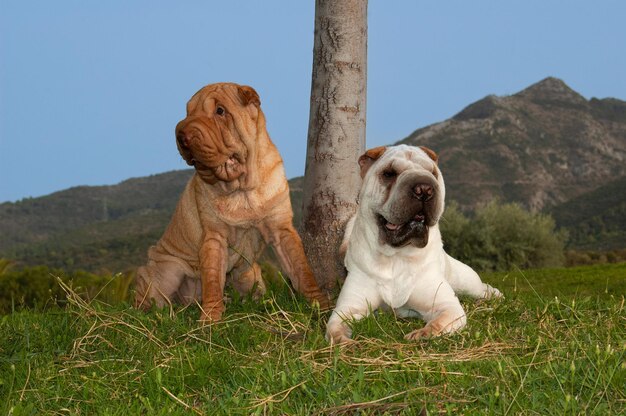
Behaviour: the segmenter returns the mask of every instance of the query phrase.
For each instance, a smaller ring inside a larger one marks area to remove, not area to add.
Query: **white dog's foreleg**
[[[424,327],[413,331],[406,335],[405,339],[413,340],[425,337],[431,337],[454,332],[463,328],[466,324],[466,315],[461,305],[452,288],[447,281],[442,280],[437,283],[416,287],[409,299],[405,307],[417,311],[426,322]]]
[[[481,298],[502,297],[501,291],[487,284],[483,283],[478,275],[472,268],[450,256],[446,252],[445,256],[446,266],[446,279],[453,289],[455,293],[468,295],[477,298]]]
[[[445,307],[441,311],[437,311],[433,319],[428,321],[424,327],[413,331],[404,336],[406,340],[415,340],[421,338],[427,338],[455,332],[463,328],[466,324],[466,316],[461,306],[458,302],[454,303]]]
[[[333,312],[327,324],[326,336],[326,340],[332,344],[339,344],[346,343],[351,341],[352,330],[348,322],[353,321],[360,320],[367,315],[364,313],[360,313],[352,310],[345,313],[333,311]]]
[[[365,317],[378,308],[381,302],[380,296],[376,290],[375,285],[371,283],[371,279],[364,275],[357,276],[353,273],[349,273],[341,290],[336,306],[331,315],[327,324],[326,339],[333,344],[338,344],[350,342],[352,333],[349,322],[359,320]]]

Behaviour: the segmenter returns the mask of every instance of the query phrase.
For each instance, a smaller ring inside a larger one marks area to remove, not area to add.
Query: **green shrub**
[[[28,308],[42,309],[51,306],[64,306],[66,298],[66,294],[57,282],[58,277],[86,300],[91,300],[96,298],[105,302],[114,302],[128,300],[130,282],[133,276],[129,274],[119,274],[112,276],[101,276],[82,271],[66,272],[60,269],[52,269],[45,266],[37,266],[18,269],[6,269],[0,272],[0,314],[5,314],[17,309]]]
[[[616,250],[605,251],[583,250],[567,250],[565,253],[565,263],[567,267],[571,267],[584,265],[588,265],[612,263],[626,262],[626,249],[618,249]]]
[[[530,213],[517,204],[503,204],[492,202],[467,217],[460,211],[457,205],[453,203],[448,206],[441,222],[441,230],[445,249],[451,255],[481,271],[506,271],[516,267],[526,268],[554,267],[563,265],[566,234],[563,230],[556,230],[554,221],[549,215]]]

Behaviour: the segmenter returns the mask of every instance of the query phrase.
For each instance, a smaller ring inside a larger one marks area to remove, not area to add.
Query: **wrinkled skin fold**
[[[341,250],[344,254],[348,275],[327,325],[326,338],[331,343],[351,342],[351,323],[380,308],[390,310],[401,317],[421,317],[427,325],[408,334],[404,338],[412,340],[440,335],[460,330],[466,323],[465,313],[456,295],[462,293],[478,298],[498,297],[502,294],[496,289],[482,282],[474,270],[445,253],[438,224],[444,210],[445,186],[436,154],[428,148],[401,145],[371,149],[359,158],[363,181],[359,196],[359,205],[356,215],[348,222]]]
[[[322,308],[329,308],[328,298],[320,291],[307,262],[300,238],[292,224],[293,215],[282,160],[266,130],[265,119],[257,92],[250,87],[229,83],[207,85],[196,93],[187,104],[187,115],[175,128],[176,145],[183,159],[195,169],[195,173],[184,190],[171,221],[162,237],[148,252],[148,263],[137,270],[135,307],[147,308],[154,304],[159,307],[175,303],[189,304],[196,303],[200,306],[200,321],[218,321],[224,312],[223,291],[227,282],[242,294],[253,292],[256,298],[266,291],[257,260],[267,243],[274,246],[283,270],[289,277],[294,288],[312,302],[318,302]]]

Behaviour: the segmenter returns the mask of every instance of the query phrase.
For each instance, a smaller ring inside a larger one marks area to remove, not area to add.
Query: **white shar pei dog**
[[[466,294],[477,298],[502,297],[498,290],[484,283],[473,269],[445,253],[438,224],[444,209],[445,186],[443,178],[437,164],[437,154],[428,148],[401,145],[371,149],[359,158],[363,182],[359,197],[360,203],[356,214],[347,225],[342,249],[345,253],[345,263],[348,273],[335,308],[328,322],[326,337],[332,343],[350,342],[351,330],[347,323],[362,318],[380,307],[391,308],[399,317],[420,317],[427,322],[424,327],[411,332],[404,337],[411,340],[454,332],[465,326],[466,316],[456,294]]]

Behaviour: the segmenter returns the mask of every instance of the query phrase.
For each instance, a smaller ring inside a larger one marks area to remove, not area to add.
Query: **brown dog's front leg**
[[[225,238],[216,233],[206,235],[199,254],[201,278],[202,284],[202,299],[200,321],[216,321],[220,320],[225,308],[223,300],[223,294],[226,276],[227,260],[227,243]]]
[[[306,258],[301,240],[294,227],[290,224],[281,224],[274,226],[268,226],[268,229],[262,232],[267,242],[275,248],[282,267],[287,274],[294,287],[298,292],[302,293],[309,302],[316,300],[320,305],[320,309],[329,309],[331,305],[327,296],[322,293],[316,281]]]

